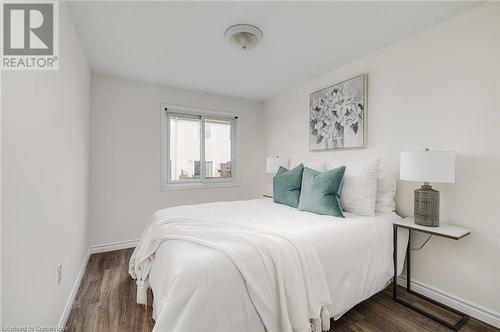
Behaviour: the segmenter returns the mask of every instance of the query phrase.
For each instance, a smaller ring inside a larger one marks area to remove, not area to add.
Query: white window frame
[[[167,191],[197,189],[232,187],[240,186],[239,167],[239,135],[238,124],[239,114],[237,113],[188,106],[162,103],[161,106],[161,191]],[[190,117],[196,117],[201,119],[200,134],[200,179],[188,179],[172,181],[170,171],[170,141],[170,133],[169,114]],[[205,119],[210,120],[218,120],[231,121],[231,178],[205,178]]]

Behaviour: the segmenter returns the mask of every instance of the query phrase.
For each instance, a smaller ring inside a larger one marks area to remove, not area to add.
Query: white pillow
[[[395,194],[396,196],[396,177],[393,172],[379,171],[377,187],[376,204],[375,210],[378,212],[388,213],[396,211]]]
[[[377,187],[378,172],[380,160],[380,157],[373,158],[361,161],[353,161],[327,160],[327,169],[332,169],[341,166],[346,166],[346,170],[344,175],[341,196],[342,210],[365,216],[374,216],[375,214]]]
[[[312,160],[302,161],[298,159],[291,159],[289,165],[289,169],[292,169],[302,163],[304,166],[320,172],[324,172],[326,169],[326,161],[322,160]]]

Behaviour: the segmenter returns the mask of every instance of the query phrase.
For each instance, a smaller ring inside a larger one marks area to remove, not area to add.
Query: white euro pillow
[[[379,171],[378,179],[377,184],[376,206],[375,210],[378,212],[387,213],[394,212],[396,209],[395,197],[396,193],[396,184],[397,180],[395,174],[391,172],[383,171]]]
[[[346,166],[346,170],[344,175],[341,196],[342,210],[356,214],[366,216],[374,216],[376,209],[377,187],[378,173],[380,161],[380,157],[374,157],[366,160],[356,161],[327,160],[327,169],[332,169],[341,166]]]

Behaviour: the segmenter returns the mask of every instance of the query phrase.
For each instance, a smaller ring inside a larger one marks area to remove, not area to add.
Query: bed
[[[257,228],[261,226],[287,232],[312,244],[316,251],[326,280],[331,301],[328,307],[329,316],[337,319],[352,307],[385,288],[393,275],[393,221],[401,218],[395,213],[377,213],[373,218],[346,213],[344,218],[338,218],[300,211],[285,205],[275,203],[270,199],[256,199],[244,201],[222,202],[174,207],[158,211],[155,215],[189,218],[200,220],[215,220],[222,224]],[[148,282],[153,294],[153,315],[156,331],[266,331],[264,326],[248,293],[244,279],[238,269],[227,256],[216,250],[181,240],[164,241],[158,247],[151,262]],[[407,234],[401,231],[397,251],[404,252],[407,244]],[[404,255],[399,254],[398,275],[402,270]]]

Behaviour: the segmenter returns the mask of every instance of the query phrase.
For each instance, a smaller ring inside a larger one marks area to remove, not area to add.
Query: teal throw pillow
[[[329,215],[344,218],[341,207],[340,198],[343,177],[345,170],[345,166],[342,166],[322,173],[308,168],[304,168],[302,179],[302,185],[299,206],[298,205],[299,210],[311,212],[324,215]]]
[[[273,201],[277,203],[284,204],[297,208],[298,207],[301,193],[302,175],[304,168],[305,167],[301,164],[296,167],[288,171],[285,167],[280,167],[278,171],[273,180]]]

